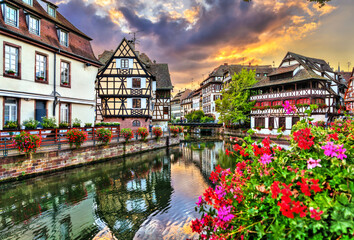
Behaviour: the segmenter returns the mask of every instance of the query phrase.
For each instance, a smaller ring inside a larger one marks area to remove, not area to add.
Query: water
[[[183,143],[178,147],[160,150],[125,158],[34,178],[19,182],[0,185],[0,239],[36,239],[40,240],[51,239],[91,239],[101,230],[107,226],[119,240],[124,239],[183,239],[196,237],[190,229],[190,221],[200,215],[194,210],[197,199],[209,185],[208,177],[219,159],[225,159],[222,142],[209,142],[207,143]],[[228,165],[226,160],[222,165]]]

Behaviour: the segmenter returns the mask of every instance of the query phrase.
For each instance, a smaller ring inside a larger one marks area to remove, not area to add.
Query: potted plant
[[[77,118],[75,118],[72,125],[74,128],[80,128],[81,126],[81,120],[80,120]]]
[[[87,133],[78,129],[72,129],[67,132],[67,136],[69,143],[71,149],[74,144],[76,148],[79,148],[87,139]]]
[[[39,124],[39,121],[33,119],[29,119],[31,120],[24,121],[22,125],[26,127],[24,128],[27,130],[32,130],[37,128]]]
[[[171,126],[170,129],[170,131],[173,135],[173,137],[177,137],[178,133],[179,133],[179,129],[178,126]]]
[[[68,81],[64,81],[61,83],[65,86],[68,86],[69,84],[69,82]]]
[[[35,153],[40,146],[41,142],[41,137],[37,135],[33,135],[27,132],[23,131],[20,134],[15,136],[14,139],[14,146],[21,152],[23,152],[27,154],[31,153]]]
[[[8,69],[6,73],[9,75],[14,76],[16,73],[16,71],[15,71],[11,69],[9,71]]]
[[[158,142],[160,138],[161,137],[163,132],[162,131],[161,127],[153,127],[152,130],[153,135],[154,134],[157,139]]]
[[[269,128],[268,128],[271,132],[273,130],[273,126],[269,126]]]
[[[146,142],[146,139],[149,133],[146,127],[139,127],[138,130],[138,134],[144,142],[145,140]]]
[[[101,127],[102,125],[102,123],[100,122],[96,123],[95,122],[95,127]]]
[[[61,122],[60,124],[59,122],[59,128],[68,128],[69,127],[69,123],[65,122]]]
[[[43,117],[42,120],[42,125],[43,129],[50,129],[55,128],[57,127],[55,118],[51,118]]]
[[[85,127],[88,128],[92,127],[92,123],[85,123]]]
[[[18,123],[14,121],[6,121],[4,126],[4,130],[13,130],[18,129]]]
[[[121,133],[125,139],[127,143],[129,140],[129,139],[133,138],[133,133],[131,129],[129,128],[123,128],[121,131]]]
[[[42,81],[44,80],[44,76],[42,74],[41,76],[37,76],[37,80]]]
[[[101,128],[97,130],[96,134],[98,142],[99,142],[105,145],[108,145],[109,141],[110,142],[112,138],[112,133],[109,129],[105,128]]]
[[[261,130],[261,127],[260,126],[256,126],[258,127],[254,127],[259,131]]]

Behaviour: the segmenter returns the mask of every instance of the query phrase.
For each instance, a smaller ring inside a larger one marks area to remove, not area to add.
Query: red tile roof
[[[33,0],[33,6],[26,5],[20,0],[12,0],[12,2],[5,0],[5,2],[13,5],[15,4],[19,9],[19,28],[11,26],[5,23],[3,18],[2,11],[0,11],[0,32],[4,33],[31,41],[37,44],[40,44],[50,48],[59,49],[63,52],[89,61],[98,65],[101,65],[94,55],[90,42],[92,39],[90,38],[79,30],[57,11],[56,14],[56,18],[50,17],[37,0]],[[41,21],[40,26],[40,36],[29,33],[26,21],[26,16],[24,10],[40,18]],[[57,33],[57,27],[61,28],[69,32],[69,47],[61,46]]]

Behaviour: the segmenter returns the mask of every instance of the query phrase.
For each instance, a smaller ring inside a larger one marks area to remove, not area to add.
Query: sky
[[[354,65],[354,0],[333,0],[328,4],[320,8],[317,4],[308,2],[304,0],[251,0],[247,2],[240,0],[57,0],[57,4],[61,13],[78,28],[93,39],[92,44],[96,56],[106,50],[116,49],[123,37],[132,38],[131,32],[135,32],[138,40],[136,50],[146,53],[151,59],[161,63],[168,63],[175,93],[184,88],[197,88],[202,80],[220,64],[271,65],[278,66],[288,51],[311,57],[325,59],[336,71],[339,64],[342,70],[348,71],[348,62],[350,62],[350,72]]]

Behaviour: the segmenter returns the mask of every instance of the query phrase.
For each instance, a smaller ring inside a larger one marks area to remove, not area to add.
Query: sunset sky
[[[354,0],[333,0],[326,6],[319,8],[317,4],[309,3],[305,0],[254,0],[247,2],[240,0],[58,0],[59,11],[82,31],[94,39],[92,43],[96,56],[104,50],[115,49],[123,37],[132,38],[129,32],[138,31],[137,36],[139,43],[136,50],[146,53],[151,59],[161,63],[168,63],[173,83],[175,87],[175,93],[180,89],[188,87],[196,88],[198,84],[217,66],[224,63],[235,64],[268,64],[277,66],[288,50],[307,56],[324,59],[337,70],[339,61],[342,70],[348,71],[348,62],[351,62],[350,69],[354,66]]]

